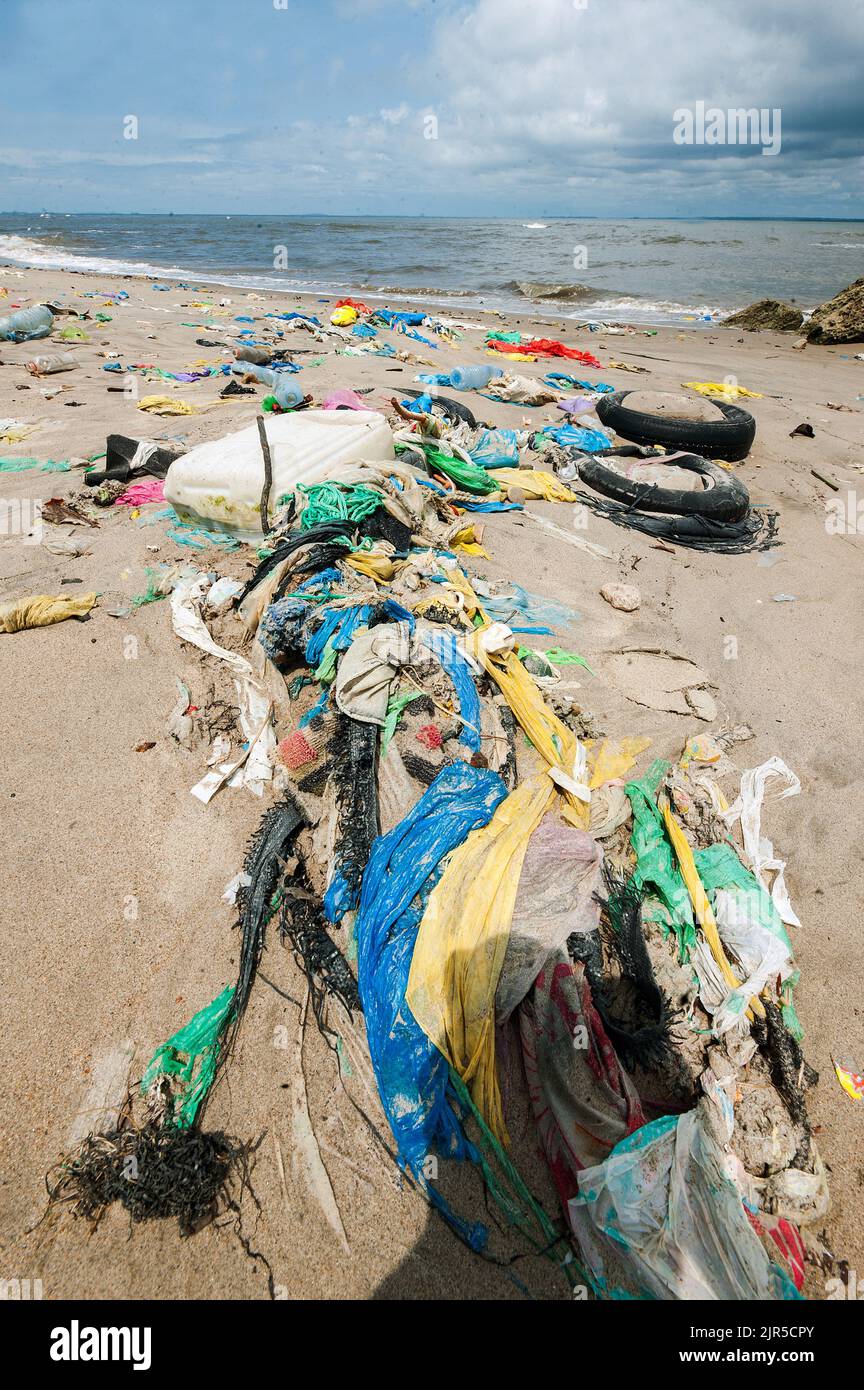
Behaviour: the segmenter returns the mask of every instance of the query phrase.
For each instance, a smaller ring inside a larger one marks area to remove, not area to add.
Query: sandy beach
[[[543,1256],[525,1257],[515,1267],[471,1255],[402,1179],[381,1141],[386,1131],[359,1021],[341,1057],[310,1027],[298,1053],[298,1010],[306,985],[289,952],[271,938],[232,1062],[210,1103],[207,1124],[260,1142],[240,1218],[249,1256],[236,1237],[233,1215],[184,1241],[168,1221],[135,1228],[116,1205],[95,1230],[59,1211],[46,1212],[45,1174],[71,1144],[119,1054],[133,1082],[157,1046],[234,977],[238,942],[224,886],[238,871],[264,807],[245,789],[225,788],[206,806],[188,794],[205,770],[205,747],[183,748],[165,733],[181,679],[198,707],[223,692],[210,662],[173,634],[167,601],[130,608],[156,564],[191,564],[245,580],[255,566],[253,548],[192,550],[167,537],[168,522],[147,523],[151,508],[105,507],[96,526],[73,528],[88,550],[80,558],[53,554],[44,543],[74,530],[46,522],[36,546],[14,533],[0,537],[0,600],[94,590],[101,596],[89,619],[0,636],[5,753],[0,781],[8,855],[2,888],[5,1047],[0,1087],[0,1218],[5,1276],[42,1281],[45,1298],[268,1298],[268,1264],[278,1298],[564,1298],[566,1292]],[[486,314],[472,309],[452,316],[561,340],[600,359],[591,375],[622,389],[680,391],[684,382],[734,379],[762,398],[743,401],[758,423],[753,451],[734,468],[756,504],[779,513],[779,547],[735,556],[666,547],[593,515],[578,535],[611,553],[602,559],[533,524],[529,512],[573,532],[563,508],[544,501],[485,518],[483,543],[491,558],[462,556],[472,575],[514,581],[579,613],[550,640],[582,653],[598,676],[579,671],[579,696],[606,734],[650,737],[650,757],[678,757],[688,734],[747,724],[754,737],[732,751],[740,770],[779,756],[801,779],[801,795],[767,804],[764,828],[778,852],[801,927],[793,932],[805,1057],[820,1075],[807,1104],[831,1187],[831,1209],[817,1233],[824,1265],[809,1264],[805,1294],[819,1300],[842,1262],[864,1269],[864,1111],[836,1083],[832,1056],[864,1060],[859,852],[864,796],[859,760],[864,653],[860,599],[864,535],[829,526],[829,505],[840,499],[853,515],[864,486],[864,365],[854,347],[794,347],[797,333],[746,333],[717,326],[612,333],[545,316]],[[105,364],[112,361],[183,373],[224,362],[212,324],[302,308],[328,323],[336,298],[170,286],[160,293],[146,279],[2,267],[0,310],[47,301],[84,313],[87,342],[0,343],[0,457],[72,463],[71,470],[0,471],[0,498],[28,505],[80,491],[84,462],[103,453],[109,433],[158,439],[184,450],[252,424],[266,390],[221,401],[221,375],[185,383],[139,377],[139,395],[165,394],[195,407],[187,416],[148,416]],[[300,343],[302,371],[291,380],[320,403],[333,388],[372,389],[365,403],[392,416],[389,401],[420,374],[487,360],[482,329],[468,328],[462,342],[432,348],[386,331],[380,337],[416,360],[340,354],[334,341]],[[660,647],[688,657],[710,675],[718,716],[711,724],[633,703],[603,678],[604,656],[625,646]],[[305,1075],[309,1111],[345,1228],[339,1234],[308,1196],[296,1157],[297,1066]],[[517,1105],[511,1128],[514,1153],[551,1211],[557,1202],[527,1113]],[[532,429],[561,418],[554,406],[525,407],[448,391],[494,425]],[[75,370],[36,379],[24,368],[35,352],[74,351]],[[613,580],[639,584],[642,606],[632,614],[609,607],[598,591]],[[549,360],[519,365],[520,374],[537,378],[572,365]],[[220,619],[219,639],[240,650],[242,630],[231,616]],[[118,303],[93,291],[129,294]]]

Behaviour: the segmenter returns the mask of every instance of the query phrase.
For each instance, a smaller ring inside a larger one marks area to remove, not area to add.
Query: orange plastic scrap
[[[864,1076],[855,1070],[843,1060],[834,1058],[833,1061],[836,1075],[840,1084],[849,1096],[854,1100],[864,1100]]]
[[[677,856],[681,873],[690,896],[694,911],[713,955],[727,984],[734,989],[741,984],[731,967],[721,941],[711,905],[699,876],[690,845],[670,809],[668,801],[664,798],[660,806],[668,836]],[[750,1002],[750,1009],[763,1018],[765,1011],[759,999],[754,997]],[[749,1009],[747,1017],[753,1017]]]

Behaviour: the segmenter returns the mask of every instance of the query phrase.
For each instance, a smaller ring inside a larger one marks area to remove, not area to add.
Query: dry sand
[[[38,592],[104,592],[89,621],[0,636],[5,747],[1,781],[7,860],[3,878],[2,1277],[42,1279],[44,1297],[268,1297],[264,1264],[245,1255],[229,1224],[182,1241],[169,1223],[135,1229],[117,1208],[93,1232],[67,1215],[44,1219],[44,1174],[71,1140],[90,1089],[123,1046],[135,1080],[155,1047],[233,978],[238,942],[222,891],[239,867],[263,805],[245,790],[223,790],[207,808],[188,794],[203,770],[203,752],[187,752],[165,736],[178,674],[203,698],[213,677],[212,666],[173,637],[167,603],[153,603],[120,620],[107,615],[108,598],[142,592],[147,564],[194,560],[225,572],[244,573],[250,554],[189,553],[118,508],[104,514],[89,555],[70,561],[11,537],[0,542],[0,600]],[[754,450],[738,470],[754,500],[779,510],[782,546],[767,557],[656,550],[649,539],[593,517],[583,535],[612,551],[611,562],[580,553],[520,515],[491,516],[484,536],[492,561],[468,560],[473,572],[515,579],[580,611],[581,619],[556,635],[591,660],[622,644],[663,645],[693,658],[716,682],[720,721],[751,725],[756,738],[735,752],[741,768],[778,754],[800,775],[803,795],[769,805],[764,828],[788,863],[787,883],[803,927],[793,933],[806,1054],[821,1076],[809,1104],[833,1190],[825,1238],[836,1259],[864,1269],[864,1108],[844,1095],[832,1073],[833,1052],[864,1062],[859,842],[864,806],[861,772],[861,537],[826,530],[827,488],[810,474],[813,466],[837,480],[842,499],[864,491],[862,436],[864,367],[847,348],[792,349],[793,336],[718,329],[615,336],[552,321],[537,330],[596,353],[615,388],[677,390],[683,380],[736,378],[765,397],[748,403],[759,425]],[[347,1243],[329,1228],[295,1163],[291,1108],[298,1009],[305,984],[289,952],[270,944],[233,1060],[208,1108],[208,1124],[244,1137],[264,1135],[253,1176],[260,1209],[245,1199],[242,1230],[269,1261],[280,1297],[478,1297],[567,1296],[545,1261],[531,1258],[508,1270],[468,1254],[405,1184],[345,1093],[337,1060],[314,1027],[307,1028],[304,1058],[309,1107],[343,1219]],[[252,422],[257,405],[251,396],[181,420],[149,418],[121,394],[109,393],[101,346],[172,371],[219,360],[219,350],[195,347],[196,298],[218,303],[219,290],[157,292],[140,280],[3,269],[0,306],[55,298],[94,313],[102,301],[78,298],[86,289],[126,289],[131,297],[76,351],[81,368],[37,383],[22,364],[51,344],[0,344],[0,415],[39,423],[35,433],[0,454],[65,459],[100,453],[108,432],[179,437],[187,447]],[[334,354],[296,378],[320,402],[328,387],[375,387],[368,404],[380,407],[418,372],[484,359],[480,334],[471,330],[462,346],[434,351],[395,337],[434,364],[428,367]],[[640,708],[587,678],[580,693],[609,734],[648,733],[649,757],[677,753],[697,721]],[[2,498],[64,497],[80,486],[79,474],[0,474]],[[361,1024],[347,1087],[383,1135],[387,1128],[371,1093]],[[492,404],[469,394],[462,399],[498,424],[535,426],[558,412]],[[553,1211],[527,1116],[513,1125],[515,1151]],[[615,579],[639,583],[643,606],[635,613],[616,612],[598,597],[601,585]],[[298,307],[300,296],[249,296],[232,288],[229,315]],[[217,400],[221,378],[175,388],[195,405]],[[529,504],[562,528],[573,526],[565,507]],[[649,368],[639,377],[605,366],[610,357]],[[535,377],[570,364],[540,362],[517,369]],[[810,1272],[808,1294],[823,1298],[825,1275]],[[169,383],[141,383],[141,393],[174,393]],[[38,388],[57,383],[66,389],[48,402]],[[788,437],[806,419],[816,438]],[[529,314],[495,326],[530,328]],[[329,304],[312,299],[311,311],[329,318]]]

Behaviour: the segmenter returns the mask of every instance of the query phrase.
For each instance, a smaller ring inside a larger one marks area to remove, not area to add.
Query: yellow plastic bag
[[[197,408],[182,400],[165,395],[150,395],[141,399],[138,403],[138,409],[161,415],[191,415],[197,413]]]
[[[555,786],[546,774],[539,774],[515,790],[501,803],[487,827],[473,831],[452,856],[427,905],[415,943],[406,999],[420,1027],[459,1073],[491,1131],[503,1144],[508,1142],[495,1064],[495,996],[507,947],[522,866],[531,835],[557,797]]]
[[[75,596],[36,595],[0,604],[0,632],[11,633],[26,629],[50,625],[69,618],[86,616],[97,602],[98,595],[95,591]]]
[[[739,385],[728,382],[721,383],[690,381],[682,383],[685,387],[691,388],[703,395],[711,397],[718,396],[731,400],[736,399],[740,396],[761,399],[763,394],[751,391]]]
[[[355,308],[346,305],[336,309],[331,315],[330,323],[336,326],[349,326],[355,323],[359,316]]]
[[[388,555],[378,551],[362,551],[358,550],[346,557],[344,563],[361,574],[380,582],[390,582],[397,569],[393,561]]]
[[[503,487],[513,486],[518,487],[525,493],[526,498],[575,503],[577,499],[574,493],[552,474],[541,470],[502,468],[493,470],[490,476]]]

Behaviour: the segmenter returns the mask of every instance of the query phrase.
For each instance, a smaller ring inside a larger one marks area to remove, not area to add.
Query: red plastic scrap
[[[433,724],[429,724],[420,727],[417,731],[416,736],[418,742],[428,749],[432,750],[441,748],[443,741],[441,731]]]
[[[339,299],[336,303],[335,308],[339,308],[345,306],[354,308],[360,315],[371,315],[374,311],[362,302],[352,298],[347,297]]]
[[[318,755],[302,731],[298,730],[286,736],[278,745],[278,754],[286,767],[293,770],[314,761]]]
[[[542,356],[560,357],[575,360],[587,366],[601,368],[601,363],[591,353],[568,347],[559,341],[546,339],[533,339],[528,342],[518,344],[492,339],[486,342],[487,348],[500,352]]]

